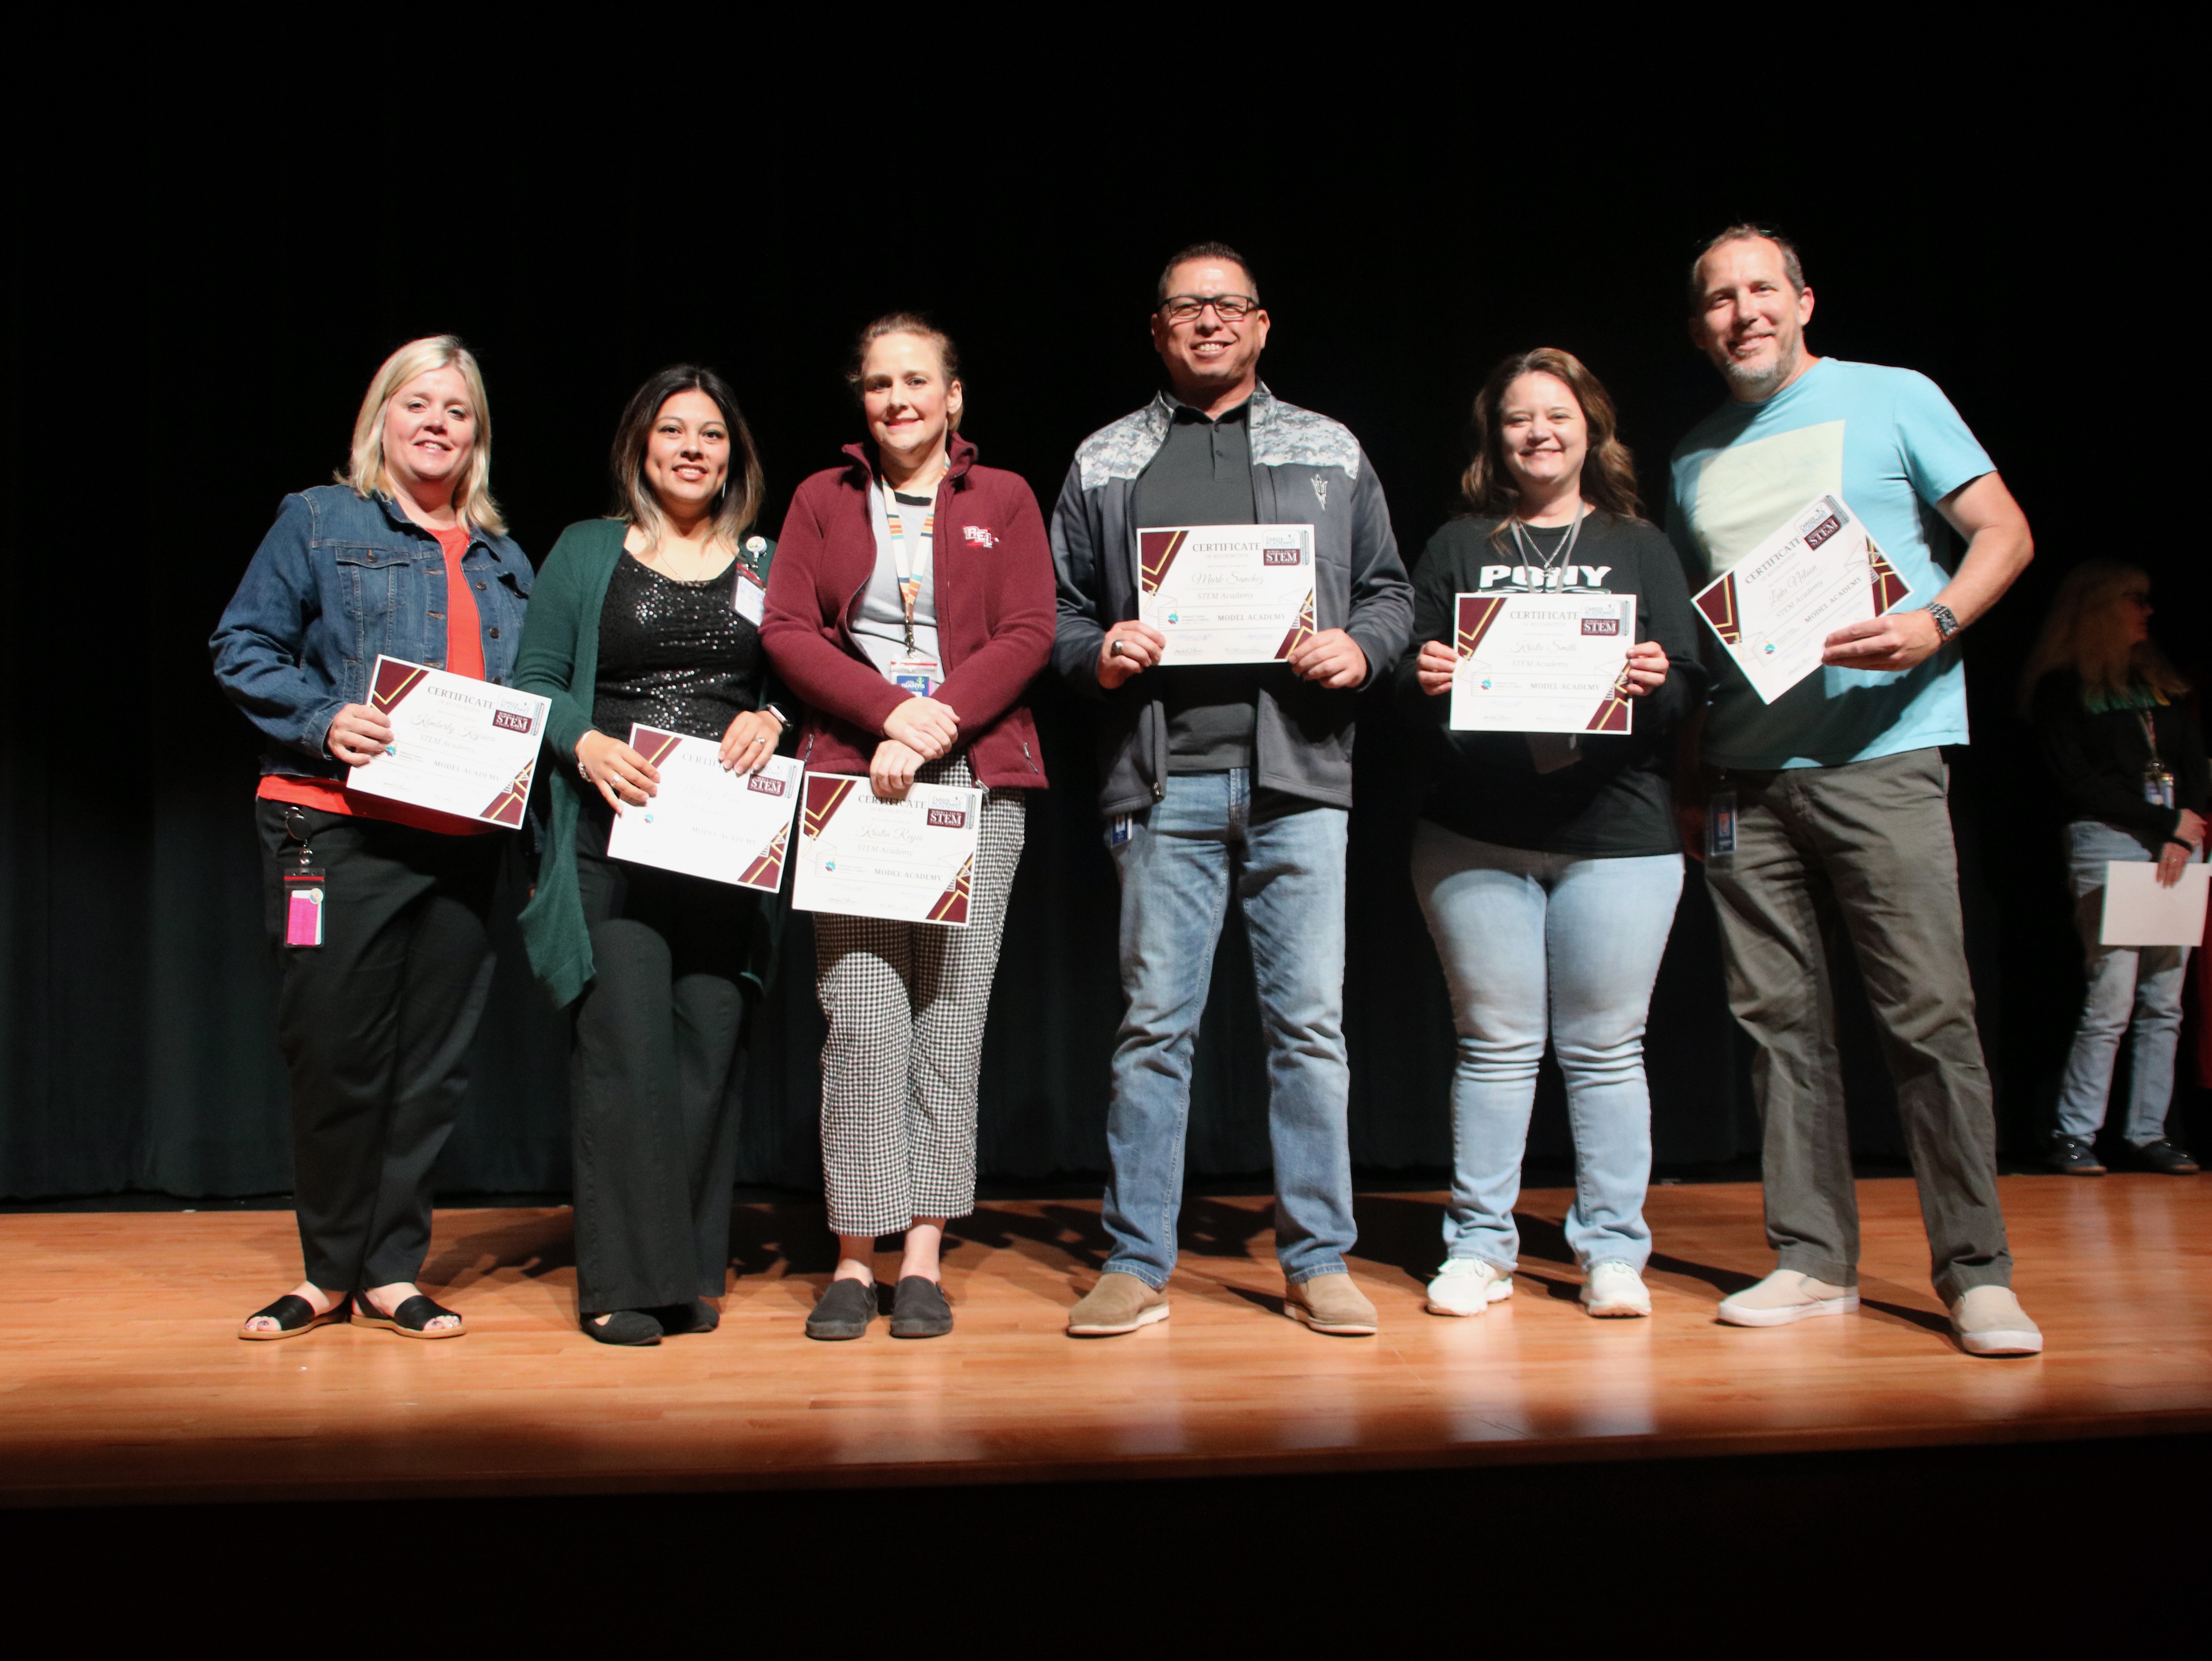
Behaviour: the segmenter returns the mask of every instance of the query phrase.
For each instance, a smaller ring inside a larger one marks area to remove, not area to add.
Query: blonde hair
[[[918,313],[902,311],[883,314],[865,327],[855,343],[847,380],[856,393],[860,392],[867,355],[876,342],[888,334],[908,333],[930,342],[937,351],[948,396],[953,385],[961,380],[958,351],[951,338]],[[964,410],[964,386],[962,405],[948,411],[948,432],[957,433]]]
[[[449,366],[459,370],[474,408],[477,429],[465,472],[454,491],[453,505],[461,520],[477,530],[494,534],[504,533],[507,526],[489,488],[491,424],[484,385],[478,362],[457,336],[443,335],[410,341],[391,354],[374,375],[355,423],[349,467],[334,477],[365,499],[375,494],[397,495],[384,455],[383,435],[389,403],[401,388],[422,374]]]
[[[2154,643],[2148,640],[2130,645],[2120,602],[2129,595],[2147,593],[2150,581],[2141,568],[2122,562],[2094,558],[2076,565],[2060,581],[2035,646],[2023,671],[2019,696],[2022,712],[2028,710],[2038,683],[2053,671],[2069,670],[2079,677],[2085,707],[2098,711],[2130,702],[2130,696],[2147,690],[2163,703],[2190,691],[2188,684]]]

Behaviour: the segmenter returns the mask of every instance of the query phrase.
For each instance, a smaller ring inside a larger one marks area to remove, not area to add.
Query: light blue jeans
[[[1540,1067],[1548,1031],[1563,1074],[1577,1158],[1576,1198],[1565,1220],[1565,1236],[1583,1268],[1616,1260],[1641,1269],[1650,1257],[1650,1230],[1642,1214],[1650,1165],[1650,1097],[1642,1051],[1649,1005],[1683,882],[1683,856],[1573,857],[1510,849],[1468,839],[1424,818],[1415,826],[1412,875],[1447,977],[1458,1044],[1453,1086],[1454,1181],[1443,1229],[1447,1258],[1479,1258],[1510,1272],[1516,1262],[1520,1239],[1513,1214]]]
[[[1109,826],[1121,882],[1120,943],[1125,1014],[1114,1054],[1108,1137],[1111,1171],[1102,1219],[1115,1244],[1105,1268],[1162,1287],[1175,1267],[1193,1051],[1207,997],[1217,944],[1232,891],[1244,912],[1267,1047],[1278,1255],[1289,1282],[1346,1271],[1343,1256],[1355,1242],[1348,1141],[1348,1069],[1342,1022],[1346,812],[1249,785],[1248,770],[1170,776],[1164,798],[1148,811]]]
[[[2181,1019],[2181,1002],[2189,947],[2111,947],[2100,944],[2107,861],[2148,861],[2155,856],[2132,834],[2100,821],[2074,821],[2064,830],[2076,916],[2086,956],[2087,991],[2063,1078],[2058,1106],[2058,1128],[2063,1135],[2091,1140],[2105,1123],[2114,1064],[2121,1038],[2132,1027],[2130,1098],[2124,1135],[2138,1147],[2162,1138],[2173,1092],[2173,1076]]]

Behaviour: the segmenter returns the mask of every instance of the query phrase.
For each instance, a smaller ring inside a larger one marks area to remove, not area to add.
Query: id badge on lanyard
[[[2164,764],[2159,752],[2154,721],[2148,710],[2137,710],[2150,755],[2142,779],[2142,792],[2149,803],[2170,810],[2176,806],[2174,776]]]
[[[914,697],[930,697],[943,679],[940,662],[920,648],[914,629],[922,581],[921,566],[909,552],[917,541],[922,548],[921,562],[928,562],[933,532],[933,512],[923,520],[919,537],[906,535],[904,510],[895,508],[889,488],[878,483],[873,489],[883,532],[891,546],[897,575],[905,634],[903,654],[891,661],[884,672],[893,684]]]

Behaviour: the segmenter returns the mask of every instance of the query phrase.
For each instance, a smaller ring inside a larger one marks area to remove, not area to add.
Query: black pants
[[[264,860],[266,924],[282,968],[277,1039],[289,1072],[296,1216],[308,1282],[337,1293],[415,1279],[427,1254],[431,1216],[430,1173],[467,1093],[466,1058],[484,1007],[493,968],[485,922],[507,837],[452,836],[261,800],[256,814]],[[305,824],[314,864],[327,872],[321,946],[286,946],[281,870],[297,867],[301,844],[286,832],[288,812]]]
[[[583,1315],[672,1305],[722,1294],[729,1257],[729,1226],[737,1153],[738,1054],[745,1022],[743,970],[757,903],[750,891],[605,857],[611,814],[602,803],[586,803],[578,818],[577,870],[596,974],[576,1006],[571,1077],[579,1303]]]

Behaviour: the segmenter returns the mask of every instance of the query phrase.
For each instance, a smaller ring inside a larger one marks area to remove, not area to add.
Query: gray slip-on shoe
[[[865,1282],[851,1278],[834,1279],[817,1303],[805,1323],[805,1335],[811,1339],[825,1341],[853,1340],[864,1336],[877,1311],[876,1290],[872,1281]]]
[[[890,1330],[894,1338],[929,1338],[948,1335],[953,1329],[953,1317],[940,1284],[921,1275],[903,1276],[896,1284]]]

